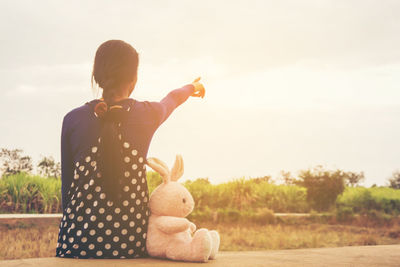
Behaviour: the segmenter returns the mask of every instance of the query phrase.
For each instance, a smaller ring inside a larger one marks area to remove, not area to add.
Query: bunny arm
[[[190,227],[191,222],[185,218],[176,217],[170,216],[159,216],[154,222],[158,229],[163,232],[167,234],[171,234],[185,231],[186,230]]]

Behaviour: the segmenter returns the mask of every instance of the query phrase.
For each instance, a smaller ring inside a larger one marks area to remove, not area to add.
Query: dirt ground
[[[230,252],[221,252],[216,260],[210,261],[207,263],[192,263],[176,262],[165,260],[149,259],[113,260],[84,260],[51,258],[42,258],[0,261],[1,267],[30,266],[42,266],[40,267],[65,266],[106,267],[113,266],[168,266],[177,265],[181,266],[185,265],[220,266],[320,266],[400,266],[400,245],[383,245],[381,246],[365,246],[330,248],[306,249],[266,251]]]

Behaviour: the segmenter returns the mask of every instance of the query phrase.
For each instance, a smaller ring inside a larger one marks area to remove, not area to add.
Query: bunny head
[[[165,163],[156,158],[147,158],[147,165],[160,174],[163,179],[163,183],[158,186],[151,194],[149,202],[149,206],[152,214],[163,216],[185,217],[192,212],[194,205],[194,200],[190,193],[184,186],[177,182],[177,181],[183,174],[184,169],[182,157],[178,154],[171,172]]]

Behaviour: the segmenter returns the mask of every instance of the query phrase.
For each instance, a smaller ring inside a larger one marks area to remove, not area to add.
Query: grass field
[[[218,230],[221,235],[221,250],[268,250],[347,246],[366,245],[400,244],[400,223],[396,222],[391,225],[382,227],[370,227],[349,225],[327,224],[314,223],[293,225],[279,224],[271,224],[263,226],[257,225],[213,224],[200,224],[199,227],[205,227]],[[58,220],[49,219],[47,223],[0,223],[0,259],[15,259],[37,257],[51,257],[55,255],[55,248],[57,240],[58,228]]]

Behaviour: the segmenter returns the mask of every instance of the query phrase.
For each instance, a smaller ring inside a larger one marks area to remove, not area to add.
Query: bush
[[[318,211],[325,211],[332,207],[336,200],[339,195],[343,192],[345,188],[344,179],[347,174],[340,170],[335,171],[323,170],[321,166],[319,166],[311,170],[302,171],[299,176],[300,180],[297,183],[303,186],[307,189],[307,199],[311,206]]]
[[[355,216],[354,217],[354,213],[353,208],[349,207],[342,207],[336,210],[336,220],[340,222],[352,222]]]

